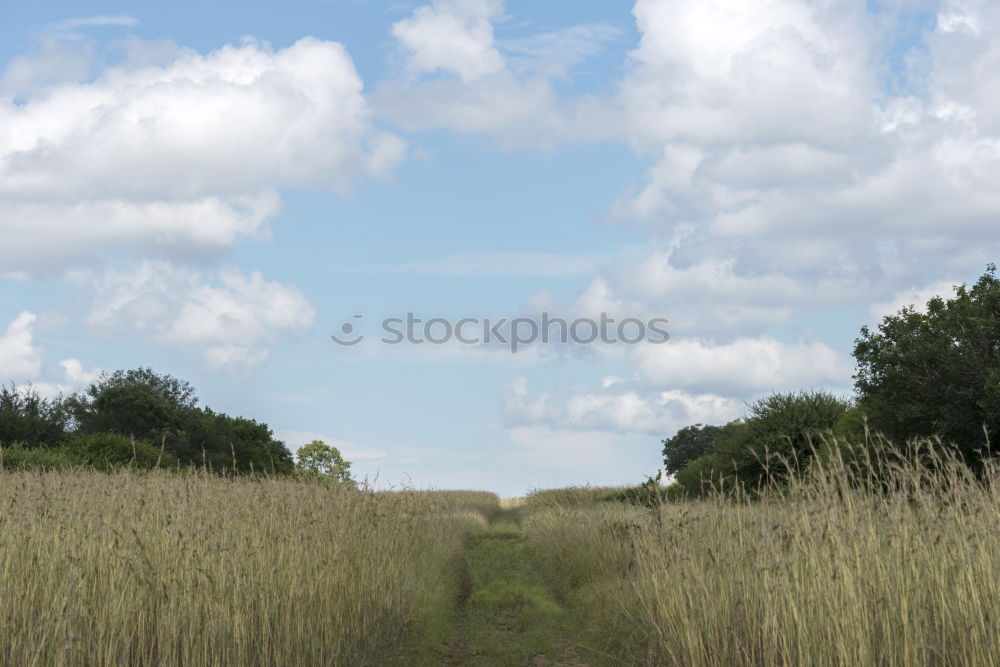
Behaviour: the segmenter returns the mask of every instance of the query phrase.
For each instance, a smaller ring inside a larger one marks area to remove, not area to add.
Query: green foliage
[[[140,468],[155,468],[158,464],[163,467],[174,465],[177,460],[168,452],[162,452],[148,442],[113,433],[98,433],[79,437],[68,446],[75,458],[99,470],[109,471],[125,466]]]
[[[82,464],[80,461],[69,447],[52,448],[48,447],[30,447],[22,443],[17,442],[3,447],[0,453],[0,467],[4,470],[65,470]]]
[[[730,487],[735,478],[733,462],[718,454],[708,454],[692,461],[677,473],[675,477],[676,483],[683,495],[691,497],[701,497],[716,489],[722,489]],[[675,490],[673,494],[679,494]]]
[[[307,477],[332,480],[345,485],[354,485],[355,483],[350,474],[351,463],[345,460],[338,449],[319,440],[314,440],[299,449],[296,454],[296,471],[301,475]]]
[[[66,400],[66,405],[76,421],[78,434],[82,436],[112,433],[163,446],[179,464],[205,467],[217,472],[290,474],[294,466],[291,454],[266,424],[242,417],[234,417],[199,406],[194,390],[188,382],[166,375],[160,375],[149,369],[141,368],[102,376],[84,392]]]
[[[750,405],[746,419],[710,429],[700,426],[685,428],[686,436],[710,434],[712,439],[702,444],[708,452],[690,461],[675,474],[679,490],[673,493],[696,497],[701,496],[710,490],[728,490],[738,486],[754,489],[784,481],[790,472],[805,469],[821,444],[822,438],[837,429],[854,434],[860,429],[863,438],[863,417],[849,402],[825,392],[803,392],[796,393],[776,393],[761,399]]]
[[[747,421],[747,446],[736,451],[720,449],[719,453],[731,458],[735,463],[737,479],[753,486],[783,481],[790,470],[804,470],[824,434],[830,433],[851,406],[849,402],[823,391],[804,391],[797,393],[776,393],[754,402],[750,407]]]
[[[159,375],[147,367],[103,375],[83,393],[72,398],[69,403],[81,433],[98,433],[111,432],[143,438],[161,434],[165,431],[179,428],[184,414],[194,409],[197,402],[193,388],[186,382],[168,375]]]
[[[636,486],[621,489],[604,496],[601,500],[606,501],[621,502],[633,505],[640,505],[648,507],[655,507],[668,500],[668,487],[662,486],[662,472],[658,472],[655,476],[648,477],[644,482]]]
[[[66,438],[68,430],[68,416],[60,400],[50,401],[40,396],[34,388],[20,389],[12,385],[8,387],[0,387],[0,444],[17,442],[27,447],[50,446],[62,441]]]
[[[548,507],[558,507],[578,505],[588,505],[625,491],[624,487],[575,486],[555,489],[537,489],[528,493],[524,504],[533,509]]]
[[[728,435],[735,423],[722,426],[706,425],[698,424],[682,428],[672,437],[663,441],[664,470],[669,474],[675,474],[690,462],[714,451],[717,442]]]
[[[996,275],[996,266],[992,264],[971,288],[956,286],[954,298],[945,300],[938,296],[928,301],[926,314],[909,307],[884,318],[875,331],[863,326],[853,349],[857,364],[854,377],[860,405],[869,416],[873,428],[896,440],[903,441],[914,437],[936,435],[956,445],[968,463],[978,467],[982,451],[987,447],[987,434],[1000,430],[1000,280]]]

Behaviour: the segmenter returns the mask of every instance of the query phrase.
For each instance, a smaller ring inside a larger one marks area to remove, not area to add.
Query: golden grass
[[[480,533],[501,510],[496,495],[478,492],[362,492],[290,479],[227,479],[210,475],[123,471],[110,475],[96,472],[0,473],[0,664],[34,665],[65,664],[168,665],[404,664],[437,652],[423,649],[451,636],[468,537]],[[751,498],[734,494],[649,508],[599,501],[609,490],[587,488],[538,493],[508,503],[505,516],[518,516],[528,547],[572,623],[582,623],[590,655],[614,663],[664,665],[986,665],[1000,662],[1000,467],[990,462],[979,480],[956,462],[922,451],[850,467],[837,455],[784,487]],[[880,470],[877,484],[856,470]]]
[[[732,496],[688,503],[668,504],[653,510],[605,504],[549,508],[525,517],[525,531],[572,604],[587,621],[598,646],[630,664],[699,665],[985,665],[1000,663],[1000,484],[1000,469],[989,463],[982,483],[953,461],[937,460],[933,471],[899,459],[892,462],[888,488],[866,483],[837,459],[780,492],[768,492],[755,501]]]
[[[398,492],[373,494],[288,479],[236,480],[201,474],[72,472],[66,473],[0,473],[0,664],[215,665],[380,664],[423,635],[454,608],[456,565],[466,536],[484,525],[483,511],[492,512],[499,500],[491,494]]]

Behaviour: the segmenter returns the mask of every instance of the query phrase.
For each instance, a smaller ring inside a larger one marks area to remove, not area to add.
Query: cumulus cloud
[[[82,362],[75,358],[64,359],[58,362],[59,371],[44,362],[42,346],[35,340],[34,328],[38,319],[35,313],[25,311],[18,314],[7,326],[0,336],[0,383],[12,382],[18,384],[19,391],[35,391],[45,397],[53,397],[59,394],[75,391],[96,379],[100,373],[99,369],[86,370]]]
[[[283,335],[306,331],[314,322],[315,310],[297,287],[266,280],[257,272],[247,275],[236,269],[225,269],[213,274],[177,267],[163,261],[144,261],[121,271],[107,270],[93,281],[94,298],[87,323],[96,329],[138,335],[154,342],[194,349],[215,367],[247,367],[261,363],[268,358],[268,345]]]
[[[37,377],[41,372],[42,365],[41,350],[35,345],[33,335],[33,327],[38,317],[33,313],[25,311],[16,316],[7,326],[5,331],[0,337],[0,377],[4,381],[24,381]]]
[[[501,0],[438,0],[415,10],[410,17],[395,24],[392,30],[402,54],[402,78],[392,78],[379,85],[372,102],[380,114],[406,129],[417,130],[445,128],[462,133],[489,133],[499,138],[505,146],[551,147],[564,140],[608,137],[616,120],[604,101],[594,98],[562,100],[553,87],[553,80],[564,76],[571,68],[596,53],[621,33],[616,28],[601,24],[584,24],[519,38],[496,40],[493,25],[504,13]]]
[[[794,390],[806,387],[844,387],[849,385],[853,366],[849,357],[821,341],[787,343],[764,337],[755,339],[743,338],[721,344],[695,339],[686,339],[660,345],[639,345],[631,357],[642,379],[657,386],[668,386],[703,392],[715,392],[730,396],[749,396],[769,391]]]
[[[87,262],[110,250],[124,249],[150,255],[203,253],[229,248],[237,237],[262,234],[264,222],[278,210],[277,186],[347,188],[357,177],[386,176],[403,156],[402,140],[372,127],[359,76],[342,45],[306,37],[281,51],[251,40],[202,55],[181,49],[165,64],[132,63],[110,68],[91,82],[53,84],[19,105],[0,99],[0,234],[11,241],[0,248],[0,264],[11,270]]]
[[[896,294],[889,300],[871,305],[869,311],[871,319],[876,322],[889,315],[895,315],[902,309],[906,307],[913,307],[919,312],[926,312],[926,306],[928,301],[936,296],[946,299],[951,298],[954,294],[954,287],[958,285],[963,281],[951,280],[942,280],[920,288],[903,290]]]
[[[411,16],[393,25],[392,32],[407,53],[406,68],[417,73],[432,73],[441,70],[457,74],[467,82],[498,71],[504,67],[504,60],[494,45],[494,35],[491,20],[501,14],[503,9],[503,0],[436,0],[430,5],[418,7]]]
[[[532,397],[527,377],[515,377],[501,388],[505,421],[509,428],[541,427],[557,430],[657,434],[674,431],[690,423],[723,423],[739,416],[745,407],[743,401],[710,393],[691,393],[679,390],[656,390],[630,383],[604,383],[588,390],[559,392],[543,391]]]
[[[823,300],[831,266],[871,296],[885,296],[912,283],[922,261],[938,262],[946,273],[981,267],[1000,243],[1000,229],[992,222],[1000,212],[1000,199],[992,185],[1000,174],[1000,139],[995,122],[1000,96],[986,72],[1000,57],[1000,49],[987,34],[973,38],[956,25],[1000,25],[1000,13],[988,3],[962,3],[962,22],[950,17],[956,10],[950,2],[940,9],[938,25],[926,39],[931,61],[925,88],[896,94],[881,87],[880,65],[894,46],[892,36],[876,30],[863,2],[812,3],[801,0],[773,0],[752,9],[734,0],[665,3],[638,0],[634,12],[643,38],[631,55],[633,67],[622,83],[620,98],[634,148],[652,161],[647,181],[618,211],[644,221],[655,230],[682,239],[671,260],[678,269],[697,261],[731,261],[738,274],[749,276],[767,266]]]

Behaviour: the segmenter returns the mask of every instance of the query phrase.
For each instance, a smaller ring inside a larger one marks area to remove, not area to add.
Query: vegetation
[[[1000,416],[1000,283],[992,266],[973,288],[958,287],[953,300],[933,299],[924,314],[909,307],[862,332],[855,346],[857,396],[851,400],[816,390],[769,395],[749,405],[745,417],[724,425],[690,425],[662,442],[668,487],[659,473],[636,486],[538,490],[511,502],[483,492],[374,492],[357,484],[338,448],[317,440],[302,447],[295,462],[265,424],[200,408],[190,384],[143,369],[104,376],[80,394],[51,400],[13,386],[0,392],[0,664],[638,664],[661,665],[886,664],[976,665],[1000,663],[1000,547],[1000,462],[989,440]]]
[[[68,472],[0,473],[0,636],[0,664],[232,665],[237,664],[383,664],[401,654],[419,653],[424,637],[453,611],[461,570],[459,557],[467,536],[482,530],[485,519],[474,510],[489,499],[495,509],[499,500],[490,494],[440,493],[369,493],[335,485],[302,483],[293,478],[226,478],[201,472],[181,475],[123,469],[111,475],[80,469]]]
[[[874,331],[864,326],[853,350],[858,363],[855,378],[859,401],[874,429],[896,439],[936,435],[946,443],[954,443],[968,464],[978,466],[982,453],[991,453],[990,436],[1000,430],[1000,284],[994,264],[971,288],[958,286],[952,299],[933,298],[926,304],[926,313],[909,307],[892,316],[886,316]]]
[[[17,467],[28,467],[37,461],[40,467],[67,467],[63,464],[90,465],[105,470],[125,464],[141,468],[161,466],[195,466],[229,474],[247,474],[251,473],[286,474],[293,472],[292,455],[265,424],[241,417],[233,417],[199,406],[193,387],[185,381],[141,368],[104,375],[82,392],[53,399],[44,398],[31,388],[0,387],[0,447],[16,450]],[[40,450],[37,454],[25,455],[28,450]]]
[[[299,448],[296,453],[296,472],[302,476],[315,479],[324,479],[347,485],[354,485],[355,483],[350,474],[351,463],[345,460],[338,449],[320,440],[314,440]]]
[[[991,265],[972,287],[956,286],[954,298],[933,297],[922,312],[910,306],[884,318],[877,328],[862,327],[854,349],[856,399],[846,400],[820,390],[770,395],[751,404],[745,419],[722,426],[694,424],[663,441],[664,469],[676,478],[676,497],[703,495],[715,489],[757,490],[784,483],[787,470],[800,472],[812,466],[814,458],[829,458],[831,443],[849,443],[852,447],[843,454],[861,466],[860,451],[875,433],[900,443],[935,437],[942,451],[957,451],[966,464],[976,471],[994,453],[991,436],[1000,426],[1000,279]]]
[[[859,474],[838,455],[801,472],[789,462],[784,486],[765,489],[752,497],[737,490],[686,503],[665,503],[653,511],[613,502],[541,508],[525,517],[524,532],[557,584],[566,607],[582,617],[594,651],[611,655],[615,663],[668,665],[883,664],[975,665],[996,664],[1000,654],[994,619],[1000,614],[1000,557],[995,528],[1000,518],[1000,469],[993,460],[983,465],[991,484],[981,484],[960,459],[940,454],[938,441],[925,441],[904,451],[878,442],[880,480]]]

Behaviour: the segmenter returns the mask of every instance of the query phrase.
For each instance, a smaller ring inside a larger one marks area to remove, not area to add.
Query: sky
[[[1000,4],[984,0],[642,0],[635,3],[475,0],[387,3],[360,0],[142,3],[83,1],[0,4],[0,379],[53,395],[80,390],[103,372],[147,366],[189,381],[212,409],[265,421],[292,450],[316,437],[340,448],[360,476],[388,488],[479,488],[510,495],[559,485],[639,483],[661,464],[660,441],[690,423],[722,423],[744,415],[748,402],[772,392],[817,389],[850,395],[853,342],[861,326],[978,277],[1000,252]],[[669,320],[669,340],[575,344],[527,342],[514,352],[502,344],[384,344],[380,322],[409,313],[420,318],[528,318]],[[356,346],[336,343],[345,330],[364,337]]]

